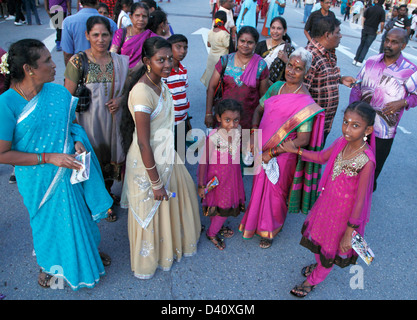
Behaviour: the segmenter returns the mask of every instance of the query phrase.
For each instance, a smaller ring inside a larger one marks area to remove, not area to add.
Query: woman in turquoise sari
[[[30,39],[23,39],[11,45],[7,60],[2,63],[2,71],[6,73],[5,93],[0,96],[0,163],[15,165],[15,171],[18,188],[29,214],[37,262],[41,269],[37,282],[44,287],[51,286],[53,277],[64,279],[74,291],[82,287],[93,287],[105,273],[103,263],[110,264],[110,258],[98,251],[100,235],[97,223],[100,219],[106,217],[107,211],[112,205],[112,199],[105,188],[99,165],[84,130],[74,122],[77,101],[64,87],[51,83],[55,75],[55,65],[49,52],[41,41]],[[88,180],[74,184],[70,182],[73,169],[80,169],[80,163],[75,159],[76,153],[91,152],[90,175]]]

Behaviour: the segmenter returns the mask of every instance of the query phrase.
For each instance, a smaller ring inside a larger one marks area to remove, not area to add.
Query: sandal
[[[109,222],[113,222],[117,221],[117,216],[115,212],[113,210],[113,206],[107,211],[108,215],[105,219],[105,220]]]
[[[104,266],[106,267],[111,265],[111,260],[110,256],[104,253],[100,252],[99,253],[100,257]]]
[[[272,245],[272,239],[265,238],[261,238],[259,246],[261,247],[259,248],[265,249],[270,248]]]
[[[38,278],[38,284],[43,288],[49,288],[50,286],[50,282],[53,277],[53,276],[42,271],[42,269],[41,268]]]
[[[304,277],[308,277],[313,271],[317,266],[318,264],[316,263],[314,264],[312,264],[303,268],[302,267],[301,273]]]
[[[213,243],[217,249],[221,250],[221,251],[225,249],[225,244],[224,242],[218,235],[211,237],[206,234],[207,239]]]
[[[221,236],[222,235],[225,238],[232,238],[234,235],[234,231],[230,228],[226,226],[222,226],[222,227],[219,232]]]
[[[317,285],[306,285],[305,283],[306,281],[303,282],[303,283],[294,287],[290,292],[293,295],[299,298],[303,298],[313,290],[316,286]]]

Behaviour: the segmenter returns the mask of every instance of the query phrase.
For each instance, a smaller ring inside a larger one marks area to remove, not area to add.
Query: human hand
[[[153,190],[154,195],[154,199],[158,201],[168,200],[169,198],[164,187],[161,188],[157,190]]]
[[[354,229],[348,226],[343,237],[339,245],[340,252],[343,253],[344,253],[352,249],[351,241],[352,237],[352,233]]]
[[[262,154],[262,160],[266,165],[272,158],[269,152],[269,149],[265,151]]]
[[[282,50],[281,49],[278,53],[278,58],[282,60],[285,64],[288,62],[288,57],[287,53]]]
[[[298,152],[298,148],[296,148],[294,142],[291,140],[286,140],[288,141],[284,141],[280,146],[280,147],[283,151],[284,152],[292,153],[296,153]]]
[[[198,187],[198,194],[201,199],[205,199],[205,193],[204,188],[200,187]]]
[[[214,116],[210,114],[206,114],[204,122],[207,128],[214,128]]]
[[[82,164],[78,161],[75,159],[75,155],[66,154],[62,153],[46,153],[45,156],[45,162],[51,164],[52,164],[58,167],[64,167],[64,168],[80,170],[82,168]]]
[[[386,104],[385,103],[385,107],[382,110],[383,113],[387,116],[391,115],[397,112],[407,105],[405,102],[406,100],[404,99],[400,99],[402,100],[393,101]]]
[[[356,81],[356,79],[350,76],[344,76],[342,77],[341,78],[341,83],[346,86],[349,87],[351,87]]]
[[[108,106],[109,111],[111,114],[115,114],[118,110],[120,105],[120,100],[119,98],[115,98],[110,100],[106,103],[107,108]]]
[[[86,150],[83,144],[81,143],[83,142],[77,141],[76,140],[74,147],[75,145],[75,150],[77,154],[82,154],[80,153],[86,152]]]

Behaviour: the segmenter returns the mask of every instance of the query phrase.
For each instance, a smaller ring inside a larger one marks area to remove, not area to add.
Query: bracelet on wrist
[[[204,189],[207,187],[203,185],[199,185],[198,188],[200,189]]]
[[[359,225],[357,225],[351,224],[348,220],[347,225],[347,226],[355,229],[359,228]]]

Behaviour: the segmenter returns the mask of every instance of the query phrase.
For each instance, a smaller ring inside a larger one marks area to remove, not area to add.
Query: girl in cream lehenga
[[[130,245],[131,267],[135,276],[141,279],[150,279],[158,267],[166,271],[170,270],[174,259],[181,260],[182,256],[193,256],[197,250],[197,243],[200,236],[201,228],[197,195],[194,182],[184,165],[177,162],[177,155],[174,149],[173,131],[174,127],[174,111],[172,98],[166,85],[161,81],[161,77],[168,77],[172,68],[172,58],[171,45],[165,40],[159,37],[154,37],[145,41],[142,53],[144,66],[140,70],[130,86],[128,101],[124,105],[122,124],[123,144],[127,152],[125,181],[123,187],[121,204],[129,209],[128,222],[128,229]],[[170,197],[170,192],[176,193],[176,197]]]

